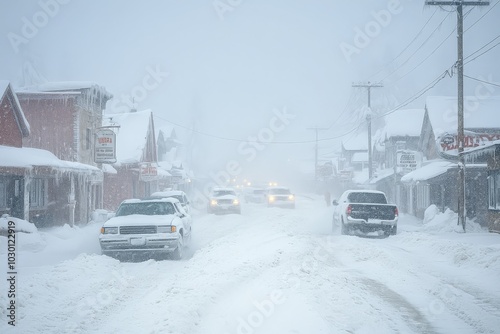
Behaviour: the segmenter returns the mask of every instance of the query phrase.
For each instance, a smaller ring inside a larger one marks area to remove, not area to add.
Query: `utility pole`
[[[444,6],[456,6],[457,14],[457,63],[456,63],[458,79],[458,94],[457,98],[458,112],[457,118],[458,118],[457,134],[458,150],[458,219],[457,224],[462,226],[465,233],[466,216],[465,211],[465,169],[464,146],[464,102],[463,79],[463,71],[464,67],[463,60],[463,6],[485,6],[489,5],[489,1],[471,1],[455,0],[453,1],[426,1],[425,5]]]
[[[368,126],[368,161],[369,179],[371,179],[373,175],[372,159],[371,140],[371,88],[377,88],[382,87],[384,86],[380,83],[372,83],[368,82],[366,83],[352,84],[352,87],[356,87],[367,88],[368,96],[368,103],[369,113],[366,117],[367,122]]]
[[[312,128],[306,128],[309,130],[315,130],[315,180],[317,183],[318,179],[318,175],[317,171],[318,167],[318,131],[328,130],[328,128],[323,128],[316,127]]]

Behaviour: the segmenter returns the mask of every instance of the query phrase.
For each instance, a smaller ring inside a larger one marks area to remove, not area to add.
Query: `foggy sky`
[[[312,161],[314,153],[314,131],[307,129],[316,126],[330,128],[320,132],[320,138],[340,137],[360,125],[355,115],[366,103],[366,91],[350,87],[353,82],[383,80],[384,87],[372,90],[372,107],[382,112],[396,106],[413,96],[456,61],[456,37],[455,33],[419,67],[399,80],[432,52],[456,26],[456,15],[435,7],[427,7],[419,0],[338,1],[316,0],[172,0],[168,1],[68,0],[15,1],[1,0],[0,22],[1,48],[0,79],[10,80],[16,88],[22,83],[22,67],[28,60],[49,81],[93,81],[105,87],[116,98],[108,102],[108,110],[123,111],[128,109],[125,97],[146,87],[147,94],[136,100],[138,109],[153,109],[157,128],[172,121],[187,150],[192,151],[194,169],[216,171],[231,161],[239,162],[250,175],[251,170],[268,170],[275,173],[304,161]],[[493,0],[489,7],[474,8],[465,19],[466,30],[492,7],[496,6],[466,33],[464,54],[468,55],[500,34],[500,6]],[[466,66],[465,74],[496,82],[500,81],[500,68],[497,61],[500,51],[499,46]],[[456,95],[456,77],[443,80],[426,94],[405,108],[423,108],[426,95]],[[306,143],[251,146],[247,141],[257,135],[267,139],[271,133],[273,141]],[[339,139],[320,142],[320,158],[325,158],[338,147]],[[417,34],[432,15],[427,27],[402,56],[390,63]],[[285,126],[275,119],[278,110],[294,115]],[[465,80],[466,94],[474,94],[477,82]],[[410,59],[405,61],[443,20],[443,24]],[[356,52],[346,57],[345,45],[356,47]],[[367,40],[359,37],[359,31],[371,33]],[[394,74],[386,78],[386,74],[403,64]],[[341,116],[350,96],[352,104]],[[30,24],[34,25],[36,30],[25,28]]]

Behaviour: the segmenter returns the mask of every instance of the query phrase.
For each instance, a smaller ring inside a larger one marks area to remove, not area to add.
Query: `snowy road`
[[[298,197],[296,210],[292,210],[250,205],[243,207],[243,214],[222,216],[204,215],[195,216],[193,241],[188,258],[180,262],[166,261],[122,262],[100,255],[97,239],[99,226],[95,224],[79,229],[62,228],[39,232],[37,236],[19,236],[18,323],[14,330],[6,321],[6,308],[2,307],[1,333],[319,333],[500,333],[500,236],[483,232],[455,233],[443,213],[427,224],[408,216],[401,217],[398,235],[383,239],[340,236],[338,230],[331,234],[331,208],[326,208],[321,198]],[[6,287],[1,293],[2,305],[6,305]],[[2,239],[2,261],[5,261],[5,247]]]

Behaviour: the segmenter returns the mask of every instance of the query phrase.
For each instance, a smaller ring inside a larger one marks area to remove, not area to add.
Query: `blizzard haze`
[[[0,23],[2,57],[0,77],[11,81],[17,88],[38,79],[22,74],[27,62],[47,81],[93,81],[105,87],[115,97],[107,103],[107,112],[122,112],[130,110],[131,96],[153,71],[157,81],[148,81],[153,87],[134,99],[137,109],[153,109],[157,125],[173,123],[183,142],[190,150],[192,168],[200,173],[220,170],[231,160],[239,161],[246,172],[260,175],[274,166],[276,170],[290,169],[289,165],[313,164],[315,132],[307,128],[316,127],[329,128],[320,132],[321,144],[323,158],[337,149],[342,135],[353,133],[360,124],[353,115],[366,105],[366,91],[350,87],[357,81],[383,82],[384,88],[372,90],[372,108],[383,111],[396,107],[414,96],[441,73],[452,66],[456,58],[456,40],[453,32],[457,15],[435,7],[424,6],[424,1],[293,1],[278,0],[232,1],[92,1],[10,1],[2,0]],[[465,55],[478,49],[497,35],[500,6],[493,0],[489,7],[475,8],[465,17]],[[295,117],[281,131],[273,133],[273,144],[267,143],[252,160],[237,147],[270,125],[274,110],[284,108]],[[495,80],[500,74],[495,61],[499,51],[492,51],[466,66],[466,74]],[[456,77],[442,81],[428,93],[436,95],[456,94]],[[359,32],[374,29],[367,41],[359,40]],[[477,83],[466,80],[466,91],[472,93]],[[34,32],[26,28],[26,21],[39,23]],[[423,108],[423,98],[418,98],[410,106]],[[356,52],[345,52],[347,43],[356,48]],[[42,10],[49,13],[47,21],[39,15]],[[415,41],[409,49],[404,49],[415,36]],[[24,39],[15,39],[14,34]]]

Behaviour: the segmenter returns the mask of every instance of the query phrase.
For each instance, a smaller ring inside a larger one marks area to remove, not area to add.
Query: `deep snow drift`
[[[0,332],[33,333],[294,333],[497,333],[500,322],[500,235],[488,233],[473,223],[469,223],[467,233],[457,232],[456,217],[452,212],[428,214],[424,222],[409,216],[401,216],[397,235],[386,238],[370,238],[340,235],[338,230],[331,232],[331,207],[327,208],[322,198],[311,196],[297,196],[297,210],[270,208],[255,203],[242,206],[243,215],[195,215],[193,225],[194,235],[188,258],[182,261],[163,261],[123,262],[101,255],[97,238],[101,224],[93,223],[84,227],[40,229],[30,234],[18,233],[17,318],[17,326],[13,329],[6,321],[7,288],[2,284]],[[1,237],[1,262],[6,263],[5,237]]]

